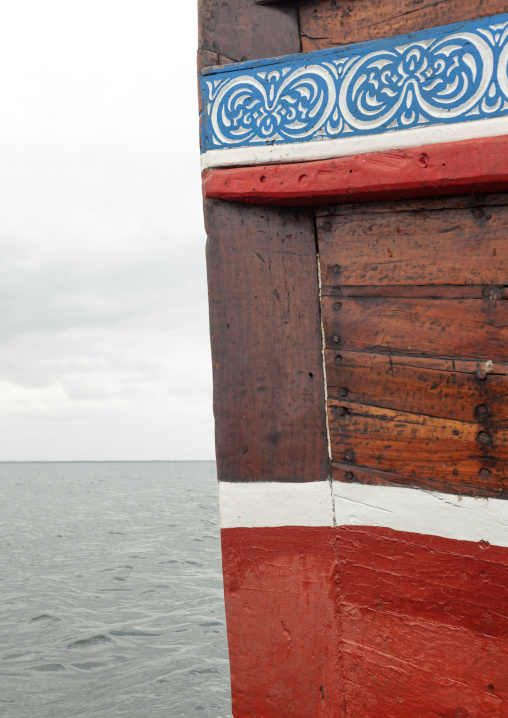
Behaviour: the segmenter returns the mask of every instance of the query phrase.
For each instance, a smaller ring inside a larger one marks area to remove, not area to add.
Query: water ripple
[[[0,681],[0,715],[4,718],[99,718],[124,717],[177,718],[184,717],[223,718],[231,713],[219,537],[215,464],[211,462],[108,463],[0,464],[0,573],[2,580],[2,601],[0,605],[1,664]]]

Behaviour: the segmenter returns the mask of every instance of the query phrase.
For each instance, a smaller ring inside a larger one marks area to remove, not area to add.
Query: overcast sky
[[[196,0],[180,3],[157,0],[17,0],[3,5],[0,29],[0,206],[0,460],[203,459],[214,458],[211,377],[199,160],[195,62],[197,39]]]

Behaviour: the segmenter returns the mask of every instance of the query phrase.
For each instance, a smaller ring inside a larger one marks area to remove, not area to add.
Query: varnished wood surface
[[[381,215],[365,213],[348,217],[318,218],[317,227],[326,239],[322,243],[322,265],[325,271],[324,283],[356,286],[389,285],[508,285],[508,206],[468,209],[448,209],[419,212],[386,213]],[[340,256],[340,272],[332,272]]]
[[[508,304],[505,300],[475,299],[454,299],[440,298],[421,299],[386,297],[342,297],[340,311],[334,310],[335,298],[324,296],[323,301],[324,326],[327,349],[343,348],[347,349],[429,356],[475,359],[479,361],[505,361],[507,356],[508,336]]]
[[[496,495],[506,493],[508,486],[508,426],[485,427],[474,423],[432,417],[421,414],[409,413],[348,402],[347,399],[335,400],[331,399],[329,403],[330,435],[334,460],[350,464],[354,478],[355,465],[398,474],[406,478],[403,483],[413,484],[422,479],[431,484],[435,482],[446,483],[460,491],[461,486],[487,488]],[[480,443],[479,436],[484,433],[488,438],[488,444]],[[343,408],[346,412],[337,413],[337,407]],[[480,474],[482,470],[487,472],[484,479]]]
[[[478,364],[474,362],[460,362],[454,371],[450,365],[447,369],[435,367],[435,363],[419,356],[410,364],[404,356],[342,351],[340,363],[336,362],[337,352],[326,351],[326,365],[329,399],[340,402],[343,391],[347,387],[347,402],[354,404],[364,404],[406,413],[419,414],[439,418],[479,423],[486,428],[492,424],[508,426],[508,364],[501,365],[502,374],[493,374],[499,369],[494,365],[486,380],[480,381],[476,375]]]
[[[333,476],[339,480],[418,486],[481,496],[508,496],[508,254],[507,250],[508,214],[506,195],[488,196],[480,208],[473,197],[381,203],[360,207],[337,207],[316,213],[322,280],[322,307]]]
[[[258,208],[207,201],[205,205],[211,334],[214,377],[214,402],[218,471],[221,480],[313,481],[327,478],[327,448],[316,250],[312,215],[306,211]]]
[[[360,42],[398,35],[436,26],[499,14],[508,11],[507,0],[418,0],[341,0],[314,0],[302,5],[300,9],[300,27],[302,51],[306,52],[341,45]]]
[[[358,465],[339,457],[331,462],[331,475],[334,480],[344,482],[357,482],[370,485],[401,487],[410,487],[447,494],[456,494],[481,498],[496,498],[507,499],[506,489],[499,489],[500,482],[494,478],[493,482],[491,472],[492,464],[487,469],[487,462],[482,462],[482,474],[474,475],[471,482],[463,477],[459,484],[456,479],[460,470],[452,468],[452,481],[449,477],[449,472],[443,476],[441,473],[434,474],[429,478],[414,474],[410,475],[406,471],[399,473],[392,471],[370,468]],[[506,488],[506,479],[503,484]]]

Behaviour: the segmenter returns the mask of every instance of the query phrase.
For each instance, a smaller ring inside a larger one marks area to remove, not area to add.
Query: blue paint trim
[[[203,101],[201,151],[319,141],[369,135],[434,125],[473,121],[508,115],[508,14],[449,25],[382,40],[363,43],[309,53],[209,68],[200,73],[200,85]]]

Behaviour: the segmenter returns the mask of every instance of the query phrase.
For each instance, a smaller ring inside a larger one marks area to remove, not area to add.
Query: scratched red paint
[[[508,187],[508,166],[506,159],[508,148],[508,136],[484,138],[451,143],[444,143],[409,149],[370,153],[349,157],[300,163],[207,170],[203,171],[203,188],[205,197],[258,204],[309,205],[336,202],[352,202],[440,195],[455,195],[463,193],[505,191]]]
[[[222,538],[224,573],[234,718],[466,718],[506,718],[508,714],[508,549],[371,527],[285,527],[223,529]]]

